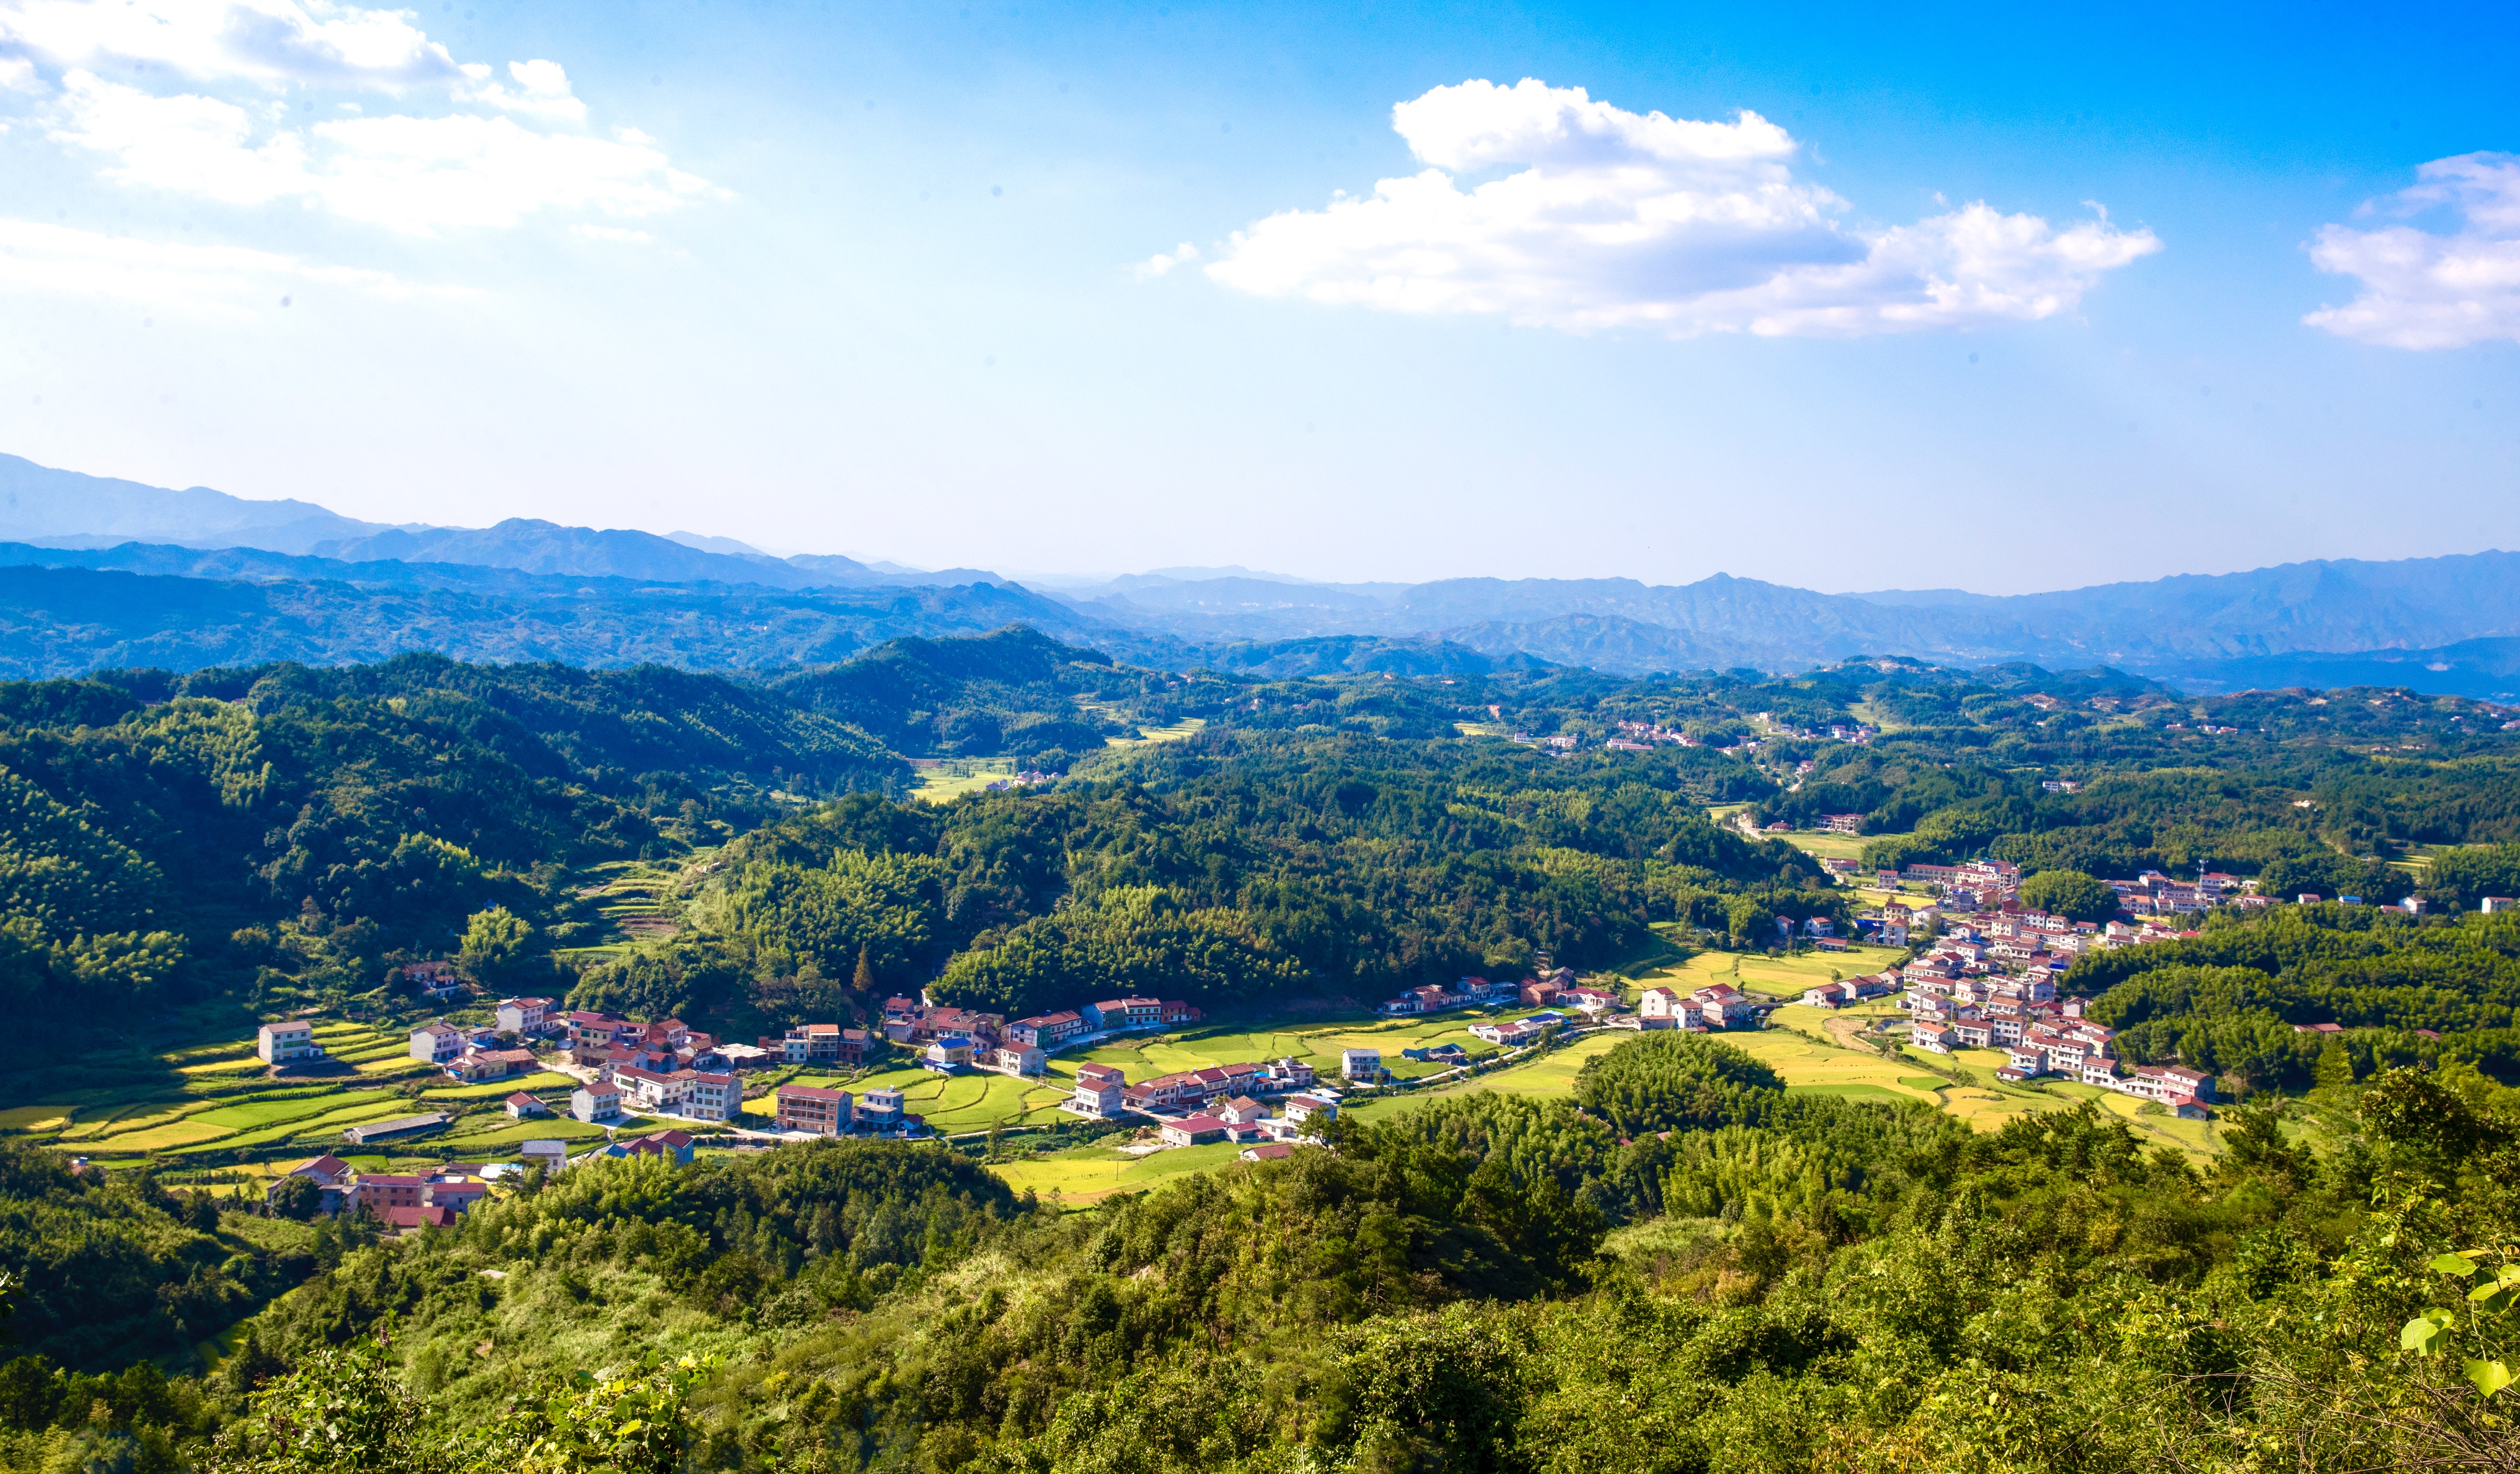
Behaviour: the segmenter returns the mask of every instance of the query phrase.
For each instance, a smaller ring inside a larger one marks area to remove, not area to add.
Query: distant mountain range
[[[428,650],[473,662],[553,661],[602,668],[654,663],[699,670],[763,669],[844,661],[872,646],[905,635],[976,634],[1026,623],[1062,637],[1135,651],[1144,643],[1125,632],[1094,624],[1023,589],[998,587],[782,590],[713,584],[643,584],[632,580],[513,576],[533,581],[473,588],[422,578],[400,583],[258,578],[248,581],[22,565],[0,568],[0,678],[40,678],[110,668],[158,667],[180,671],[283,661],[327,665],[382,660],[403,652]]]
[[[324,557],[346,565],[383,562],[469,565],[541,574],[617,576],[649,581],[748,583],[776,588],[950,586],[1009,581],[983,570],[959,569],[925,573],[870,566],[839,555],[772,556],[733,539],[680,533],[671,538],[638,530],[574,528],[533,519],[511,519],[487,529],[382,525],[345,518],[306,501],[250,501],[205,487],[172,490],[40,466],[16,456],[0,456],[0,541],[72,550],[93,550],[134,543],[200,549],[244,548]]]
[[[14,455],[0,455],[0,539],[62,547],[94,547],[138,541],[203,547],[243,544],[284,552],[308,552],[318,541],[365,535],[386,530],[384,526],[342,517],[317,505],[294,500],[247,501],[201,485],[179,491],[44,467]]]
[[[775,556],[730,537],[578,528],[516,518],[484,530],[366,524],[301,501],[249,501],[202,487],[176,491],[82,476],[0,455],[0,668],[50,672],[95,664],[216,664],[238,659],[367,660],[401,649],[435,648],[461,657],[748,668],[839,659],[883,637],[960,633],[1017,622],[1137,663],[1228,668],[1272,675],[1365,670],[1453,675],[1546,663],[1629,674],[1742,668],[1798,671],[1860,656],[1901,656],[1962,668],[2025,662],[2060,668],[2115,668],[2202,689],[2377,682],[2487,698],[2520,691],[2520,554],[2495,552],[2381,563],[2346,559],[2009,597],[1937,588],[1832,595],[1722,575],[1676,586],[1626,579],[1449,579],[1423,583],[1322,583],[1242,568],[1187,568],[1025,588],[980,569],[922,572],[834,555]],[[125,589],[128,610],[94,602],[102,588]],[[106,573],[149,576],[144,582],[96,582]],[[218,579],[217,592],[158,586]]]

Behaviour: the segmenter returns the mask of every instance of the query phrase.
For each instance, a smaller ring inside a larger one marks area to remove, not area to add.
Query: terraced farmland
[[[591,873],[600,878],[578,892],[578,899],[597,901],[597,908],[618,937],[634,941],[652,941],[673,936],[682,929],[682,909],[679,895],[680,872],[642,861],[617,861],[596,866]]]
[[[452,1129],[414,1140],[406,1149],[428,1160],[494,1150],[536,1135],[576,1139],[602,1135],[602,1129],[567,1121],[514,1122],[500,1106],[517,1089],[532,1090],[558,1106],[573,1081],[556,1073],[470,1085],[446,1082],[408,1054],[406,1036],[396,1030],[332,1020],[317,1025],[314,1036],[343,1072],[275,1078],[252,1052],[252,1037],[229,1037],[146,1055],[100,1056],[94,1071],[60,1070],[35,1082],[36,1099],[0,1109],[0,1132],[38,1138],[113,1168],[154,1160],[173,1169],[256,1170],[347,1146],[339,1132],[345,1126],[436,1110],[458,1114]],[[43,1088],[83,1079],[109,1082],[84,1088]]]

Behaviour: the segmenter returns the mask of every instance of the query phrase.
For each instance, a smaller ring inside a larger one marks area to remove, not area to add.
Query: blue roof
[[[968,1037],[956,1036],[943,1036],[934,1040],[934,1046],[948,1048],[974,1048],[972,1040]]]

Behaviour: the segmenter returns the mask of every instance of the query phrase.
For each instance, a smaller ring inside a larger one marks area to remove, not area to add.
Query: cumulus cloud
[[[2410,349],[2451,348],[2498,340],[2520,341],[2520,156],[2481,152],[2430,161],[2418,167],[2418,184],[2362,211],[2408,215],[2445,209],[2459,218],[2456,230],[2436,234],[2406,223],[2358,230],[2334,223],[2321,228],[2309,251],[2319,270],[2360,278],[2363,291],[2352,303],[2309,313],[2304,323],[2363,342]]]
[[[1163,276],[1178,266],[1200,258],[1200,253],[1193,244],[1184,241],[1170,253],[1157,253],[1132,267],[1135,280],[1144,281]]]
[[[540,212],[588,212],[619,218],[649,217],[725,193],[674,164],[655,141],[630,128],[592,131],[562,66],[546,58],[509,63],[503,76],[484,64],[458,65],[403,12],[302,0],[0,0],[0,84],[45,98],[33,115],[54,141],[99,158],[106,177],[122,184],[246,206],[293,199],[315,209],[411,234],[511,226]],[[338,96],[341,89],[393,94],[390,111],[374,114]]]
[[[1746,110],[1730,121],[1698,121],[1632,112],[1528,78],[1509,88],[1479,80],[1436,88],[1394,109],[1394,125],[1426,169],[1378,182],[1371,196],[1334,198],[1325,209],[1282,211],[1238,233],[1207,275],[1251,294],[1424,313],[1489,313],[1573,331],[1642,325],[1685,337],[1711,332],[1845,337],[2044,318],[2071,310],[2104,274],[2161,249],[2150,230],[2122,231],[2102,216],[2060,228],[2034,214],[2005,214],[1977,203],[1905,226],[1866,230],[1842,224],[1847,203],[1823,187],[1794,178],[1791,164],[1801,146],[1781,127]],[[1511,169],[1465,189],[1458,176]]]
[[[194,80],[393,88],[458,82],[462,73],[444,47],[428,39],[409,12],[290,0],[7,0],[0,4],[0,54],[31,59],[63,69],[113,66],[160,67]]]
[[[120,182],[248,206],[291,197],[342,216],[424,236],[448,228],[512,225],[537,210],[590,208],[614,216],[648,216],[716,192],[705,182],[675,168],[653,142],[630,129],[609,138],[535,130],[506,115],[355,116],[331,118],[302,129],[269,126],[256,111],[195,93],[160,97],[75,70],[66,78],[54,138],[108,156],[106,174]]]
[[[326,286],[393,300],[418,297],[459,298],[472,295],[459,288],[420,286],[385,272],[316,263],[288,254],[223,245],[202,245],[114,236],[49,223],[0,218],[0,291],[26,291],[102,298],[148,304],[159,310],[216,318],[233,318],[276,306],[280,296]]]
[[[517,85],[515,89],[489,79],[492,71],[486,66],[469,65],[463,69],[474,86],[458,94],[463,100],[483,103],[510,112],[582,122],[586,115],[585,104],[574,96],[562,66],[547,60],[509,63],[508,71]]]

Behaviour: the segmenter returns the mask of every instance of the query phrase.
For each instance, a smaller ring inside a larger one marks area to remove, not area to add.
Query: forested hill
[[[939,640],[907,637],[886,642],[845,664],[778,674],[767,687],[784,700],[864,729],[910,756],[1023,754],[1038,767],[1064,768],[1071,756],[1098,751],[1107,735],[1136,736],[1135,726],[1111,716],[1094,716],[1079,702],[1106,694],[1136,697],[1143,683],[1140,673],[1115,670],[1109,656],[1061,644],[1027,626],[1012,626],[979,639]]]
[[[900,785],[907,766],[865,734],[723,679],[653,668],[601,673],[555,667],[477,668],[413,655],[378,667],[320,671],[292,666],[174,675],[161,671],[0,686],[0,790],[13,815],[0,855],[0,988],[31,1013],[118,1007],[292,975],[320,989],[372,987],[393,959],[440,954],[479,912],[530,918],[554,941],[578,930],[562,881],[572,866],[682,850],[695,841],[752,827],[778,810],[772,790],[821,795]],[[513,941],[490,964],[515,961]]]
[[[0,687],[0,766],[14,806],[12,988],[32,1004],[270,987],[326,996],[372,988],[396,956],[441,953],[493,907],[519,928],[481,965],[507,980],[564,990],[543,950],[613,935],[571,878],[608,859],[666,861],[745,837],[675,901],[692,926],[673,945],[614,962],[584,989],[644,1010],[727,1009],[746,1019],[869,1004],[827,992],[860,978],[1019,1010],[1120,990],[1222,1003],[1289,993],[1365,999],[1550,952],[1577,966],[1612,961],[1665,921],[1744,939],[1778,917],[1847,916],[1851,902],[1803,852],[1713,827],[1703,806],[1744,802],[1761,825],[1853,814],[1875,863],[1995,855],[2033,871],[2215,867],[2321,895],[2445,886],[2391,870],[2411,847],[2520,841],[2520,788],[2498,708],[2392,693],[2276,693],[2192,702],[2113,672],[1951,671],[1881,660],[1800,677],[1627,681],[1580,670],[1281,678],[1139,669],[1019,628],[973,639],[895,641],[852,664],[778,670],[749,683],[654,668],[484,667],[415,655],[369,667],[145,670]],[[821,797],[905,791],[911,756],[991,757],[1069,774],[1057,791],[781,817]],[[1607,750],[1626,721],[1694,743]],[[1106,748],[1108,738],[1200,723],[1191,741]],[[1512,729],[1575,744],[1565,756],[1502,740]],[[1868,744],[1806,734],[1885,722]]]

